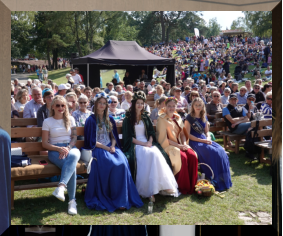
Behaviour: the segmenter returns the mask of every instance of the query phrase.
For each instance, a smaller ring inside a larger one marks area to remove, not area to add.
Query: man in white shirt
[[[148,84],[147,89],[149,91],[151,91],[155,89],[156,85],[154,84],[156,84],[156,80],[154,79],[152,79],[150,84]]]
[[[267,66],[267,70],[265,71],[265,75],[267,78],[267,80],[270,80],[272,75],[272,69],[271,71],[269,66]]]
[[[70,71],[70,75],[71,74],[74,81],[74,84],[82,84],[82,82],[81,77],[77,74],[76,74],[74,69],[71,69]]]

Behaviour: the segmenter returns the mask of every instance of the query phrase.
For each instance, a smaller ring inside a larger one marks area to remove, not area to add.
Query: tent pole
[[[87,63],[87,86],[89,86],[89,63]]]

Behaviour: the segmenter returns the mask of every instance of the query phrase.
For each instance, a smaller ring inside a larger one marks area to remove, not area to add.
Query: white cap
[[[65,84],[68,88],[69,90],[71,88],[71,84],[67,83]]]
[[[66,77],[72,77],[72,75],[68,73],[67,72]]]
[[[65,85],[67,84],[61,84],[58,86],[58,90],[68,89],[69,88]]]

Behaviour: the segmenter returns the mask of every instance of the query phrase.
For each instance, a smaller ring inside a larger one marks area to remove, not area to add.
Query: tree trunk
[[[81,57],[83,56],[80,45],[80,40],[78,34],[78,24],[77,13],[76,11],[74,15],[75,17],[75,24],[76,38],[76,44],[80,57]]]
[[[47,52],[48,65],[49,69],[48,67],[49,71],[51,68],[50,53],[49,49],[48,47]]]
[[[170,28],[170,25],[167,29],[166,34],[166,41],[165,39],[166,45],[169,41],[169,35],[171,26]]]
[[[162,31],[162,42],[166,41],[165,40],[165,27],[164,16],[164,12],[162,11],[160,11],[160,19]]]

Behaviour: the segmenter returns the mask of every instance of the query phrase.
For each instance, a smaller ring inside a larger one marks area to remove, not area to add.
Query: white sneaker
[[[57,187],[52,194],[57,198],[62,201],[64,202],[65,200],[65,194],[64,196],[65,187],[63,186],[59,186],[61,187]]]
[[[74,199],[72,200],[68,203],[68,214],[75,215],[77,214],[77,210],[76,205],[77,205],[75,200]]]

